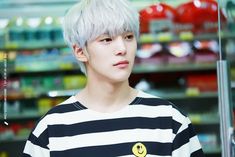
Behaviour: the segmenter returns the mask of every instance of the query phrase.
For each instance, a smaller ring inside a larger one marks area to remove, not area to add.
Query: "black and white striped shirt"
[[[72,96],[61,104],[53,108],[43,117],[40,120],[30,135],[26,143],[23,154],[23,157],[136,157],[201,157],[203,154],[200,144],[196,135],[193,130],[190,120],[183,114],[171,103],[167,101],[140,91],[139,91],[138,95],[131,104],[120,110],[112,113],[101,113],[88,109],[76,100],[75,96]]]

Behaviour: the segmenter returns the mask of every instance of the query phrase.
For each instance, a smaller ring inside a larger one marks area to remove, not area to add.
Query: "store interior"
[[[183,112],[187,114],[192,122],[207,157],[221,157],[220,119],[218,100],[217,70],[216,63],[219,58],[219,50],[223,52],[229,64],[229,78],[231,86],[232,103],[235,99],[235,0],[225,0],[220,2],[220,8],[217,0],[130,0],[139,11],[141,16],[140,25],[140,35],[134,68],[130,78],[130,85],[136,88],[166,99],[177,105]],[[0,120],[0,157],[16,157],[20,156],[27,138],[38,119],[42,116],[51,108],[76,93],[85,86],[86,78],[81,72],[71,50],[64,42],[61,27],[63,16],[68,8],[78,1],[76,0],[2,0],[0,4]]]

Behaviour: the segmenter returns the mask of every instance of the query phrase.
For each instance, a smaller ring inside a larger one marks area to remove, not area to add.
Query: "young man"
[[[127,0],[82,0],[70,9],[64,19],[64,36],[66,41],[73,50],[74,54],[87,78],[87,83],[84,89],[61,104],[51,109],[38,123],[27,140],[23,155],[25,157],[114,157],[118,156],[127,157],[202,157],[203,153],[197,137],[194,132],[190,121],[187,117],[177,110],[175,106],[167,101],[132,88],[129,85],[128,79],[132,70],[137,46],[137,39],[139,31],[139,18],[138,13],[130,4]]]

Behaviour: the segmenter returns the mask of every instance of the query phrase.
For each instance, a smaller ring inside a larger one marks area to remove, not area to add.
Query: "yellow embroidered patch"
[[[147,150],[144,144],[143,144],[139,142],[137,143],[132,147],[132,151],[135,156],[138,157],[145,157],[147,154]]]

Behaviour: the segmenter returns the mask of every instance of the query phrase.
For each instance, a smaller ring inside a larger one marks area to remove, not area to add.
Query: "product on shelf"
[[[218,147],[218,142],[217,137],[215,133],[201,133],[197,135],[199,136],[198,137],[204,151],[208,151],[212,150],[212,151],[218,148],[219,146]]]
[[[60,43],[64,43],[64,40],[62,30],[61,28],[62,24],[62,18],[60,17],[54,17],[53,28],[51,32],[51,38],[52,42],[62,44]]]
[[[177,64],[181,64],[190,63],[192,62],[192,47],[190,43],[186,42],[172,42],[167,45],[168,51],[169,51],[167,59],[168,63],[169,64],[173,65]]]
[[[18,78],[7,78],[7,83],[6,80],[0,80],[0,86],[3,92],[4,87],[5,88],[7,89],[7,98],[10,99],[16,99],[21,98],[23,94],[20,90],[20,79]],[[3,98],[4,94],[3,96],[4,93],[1,93],[0,98]]]
[[[26,47],[29,45],[32,47],[36,47],[38,45],[38,41],[37,32],[39,28],[39,23],[40,25],[41,19],[39,18],[27,18],[29,19],[25,19],[26,27],[25,25],[24,34],[25,41],[23,46]]]
[[[0,157],[8,157],[8,153],[4,151],[2,152],[0,152]]]
[[[204,110],[200,112],[196,112],[194,111],[193,113],[193,111],[188,115],[193,124],[209,124],[207,125],[214,124],[219,124],[219,118],[218,109],[215,107],[214,107],[209,110]]]
[[[24,24],[24,19],[21,17],[18,17],[11,19],[8,25],[9,32],[8,36],[7,45],[8,48],[15,48],[19,47],[23,44],[25,39],[24,34],[25,27]]]
[[[53,107],[53,101],[52,103],[53,100],[49,98],[42,98],[37,101],[38,110],[39,114],[44,114],[50,109]]]
[[[63,83],[63,81],[62,76],[47,76],[42,78],[42,82],[41,86],[42,85],[44,89],[44,93],[45,92],[53,90],[60,90],[64,88]]]
[[[235,30],[235,5],[234,1],[230,0],[228,1],[226,1],[226,7],[225,5],[226,10],[225,8],[226,12],[228,21],[228,28],[229,32],[234,32]]]
[[[43,86],[42,85],[42,79],[37,77],[22,77],[20,80],[21,90],[24,95],[24,97],[28,98],[35,97],[36,97],[42,94],[44,90]]]
[[[210,41],[195,41],[194,44],[194,49],[195,47],[194,54],[194,62],[197,63],[215,63],[218,58],[219,50],[219,46],[217,41],[213,40],[208,40]]]
[[[37,103],[38,114],[39,113],[41,115],[45,114],[46,112],[54,106],[58,105],[66,99],[62,98],[52,98],[54,99],[50,98],[42,98],[38,99],[36,103]]]
[[[218,26],[218,5],[216,0],[193,0],[188,2],[187,2],[180,5],[176,8],[177,12],[177,23],[187,26],[188,27],[180,26],[178,27],[179,31],[191,31],[195,33],[199,33],[206,32],[208,33],[213,32],[217,32]],[[220,9],[221,20],[222,24],[225,24],[226,20],[225,16],[221,10]]]
[[[9,127],[5,126],[2,122],[2,124],[0,124],[0,141],[8,139],[13,139],[15,135],[14,134],[13,130]]]
[[[49,16],[47,17],[43,17],[41,20],[41,22],[39,26],[37,35],[39,40],[45,44],[47,45],[49,43],[50,45],[51,39],[51,32],[53,29],[53,18]]]
[[[78,68],[77,62],[75,58],[71,52],[65,49],[61,48],[62,49],[54,48],[52,49],[32,50],[23,50],[18,53],[17,54],[15,61],[15,71],[20,72],[26,72],[39,71],[37,72],[43,71],[62,70],[72,70]]]
[[[63,79],[62,76],[45,76],[43,77],[22,77],[20,82],[21,84],[21,90],[24,94],[25,97],[36,97],[41,95],[45,95],[48,91],[55,90],[62,90],[64,87],[63,83]]]
[[[231,81],[234,82],[235,82],[235,68],[233,67],[232,66],[230,73],[231,77]]]
[[[232,39],[228,39],[225,45],[225,50],[227,57],[228,55],[227,59],[231,61],[234,61],[235,59],[235,41]]]
[[[7,26],[9,22],[9,19],[0,19],[0,48],[6,47],[5,46],[7,38]]]
[[[140,32],[143,33],[150,33],[148,32],[155,33],[168,31],[172,31],[173,29],[174,24],[172,23],[175,21],[176,15],[176,11],[174,8],[167,4],[163,3],[157,3],[140,10]]]
[[[80,89],[84,87],[86,83],[86,77],[83,75],[72,75],[68,76],[65,76],[63,79],[64,88],[67,89]]]
[[[21,108],[21,105],[19,101],[8,101],[7,104],[7,114],[10,115],[19,115],[21,111],[20,112]]]
[[[157,65],[161,65],[166,63],[167,56],[166,53],[165,53],[162,45],[157,43],[152,43],[154,44],[142,44],[138,50],[137,49],[136,60],[136,64],[148,64]]]
[[[42,19],[38,29],[38,39],[44,44],[49,45],[55,42],[61,44],[65,43],[64,42],[61,28],[61,18],[57,17],[52,17],[48,16],[43,18]]]
[[[235,130],[235,110],[233,106],[233,127],[234,129],[232,130]]]
[[[216,92],[217,90],[217,79],[216,74],[190,74],[188,75],[187,75],[185,79],[186,79],[186,84],[187,88],[195,88],[199,90],[199,92]]]
[[[149,91],[151,89],[151,85],[150,84],[147,80],[143,79],[142,79],[135,85],[135,89],[141,90],[144,91]]]
[[[27,121],[23,123],[17,122],[11,122],[9,126],[7,126],[3,124],[0,125],[0,141],[6,140],[25,139],[28,137],[30,132],[34,126],[34,122],[31,120],[27,120]]]
[[[61,46],[65,45],[63,38],[61,26],[61,18],[59,17],[49,17],[51,16],[39,18],[41,17],[32,17],[28,18],[18,16],[20,17],[15,17],[10,20],[6,21],[5,19],[0,19],[0,38],[1,36],[0,41],[2,40],[4,41],[0,42],[0,47],[5,47],[11,49],[23,48],[48,47],[52,47],[54,43],[54,45]]]

